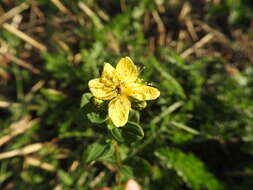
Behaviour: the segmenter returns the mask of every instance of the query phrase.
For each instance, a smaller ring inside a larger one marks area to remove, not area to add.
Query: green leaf
[[[120,172],[124,181],[126,181],[131,178],[135,178],[134,177],[133,167],[128,166],[126,165],[122,165],[120,168]]]
[[[104,117],[107,117],[103,114],[102,116],[101,112],[91,112],[86,114],[88,119],[91,121],[89,122],[100,124],[104,122],[106,118]]]
[[[116,141],[120,142],[124,142],[124,139],[122,135],[122,130],[118,128],[115,127],[110,130],[112,136]]]
[[[165,164],[167,168],[175,170],[179,176],[183,179],[186,184],[196,190],[200,190],[204,187],[209,190],[218,190],[222,189],[222,185],[219,182],[215,177],[215,176],[206,170],[205,166],[201,160],[200,160],[192,154],[187,154],[183,152],[180,150],[172,148],[163,148],[155,152],[155,155],[161,160],[163,164]]]
[[[168,72],[166,68],[161,65],[163,64],[159,64],[157,60],[154,57],[149,60],[153,65],[155,69],[159,72],[160,72],[161,76],[163,76],[165,80],[164,79],[164,84],[169,91],[173,91],[174,93],[178,95],[182,98],[186,98],[186,96],[184,90],[178,81]]]
[[[199,131],[196,130],[181,123],[175,122],[177,121],[172,121],[171,124],[178,128],[186,131],[190,133],[195,135],[199,135]]]
[[[105,161],[113,163],[116,163],[115,154],[115,150],[114,145],[112,140],[109,140],[107,147],[106,147],[104,152],[103,153],[99,158],[98,160],[101,161]]]
[[[43,178],[41,174],[39,173],[34,173],[31,171],[29,171],[25,170],[21,172],[20,175],[20,176],[24,182],[25,181],[27,183],[31,182],[31,180],[34,184],[38,184],[42,182],[43,180]]]
[[[137,157],[133,157],[135,158],[131,158],[127,160],[126,160],[125,164],[130,167],[132,168],[134,176],[137,177],[143,177],[152,175],[152,170],[151,166],[148,161],[143,159],[144,158]]]
[[[140,112],[139,111],[131,110],[129,114],[129,121],[135,122],[138,123],[140,122]]]
[[[141,140],[144,136],[144,132],[141,126],[138,124],[134,122],[128,122],[124,127],[120,127],[120,128],[115,127],[110,130],[113,137],[119,142],[124,142],[128,143],[135,142]]]
[[[70,174],[62,170],[59,170],[58,173],[58,175],[60,179],[64,184],[69,186],[73,184],[74,182]]]
[[[90,93],[85,93],[82,95],[80,107],[82,108],[84,106],[89,103],[92,97],[92,94]]]
[[[139,124],[132,122],[128,122],[126,126],[123,128],[122,129],[122,135],[126,142],[133,142],[141,140],[144,136],[144,132],[142,128]]]
[[[64,100],[66,97],[66,95],[59,91],[57,91],[53,89],[42,88],[41,90],[40,90],[43,95],[49,100],[55,101],[55,102]]]
[[[12,176],[13,173],[9,171],[10,172],[4,171],[6,172],[0,172],[0,183],[2,183],[11,176]]]
[[[90,103],[85,104],[80,110],[77,116],[77,120],[79,124],[83,124],[88,126],[92,126],[92,124],[100,124],[105,122],[107,118],[107,115],[105,111],[104,110],[100,110],[96,108],[96,106],[89,102]]]
[[[93,143],[95,144],[90,145],[87,150],[87,151],[84,152],[84,160],[86,163],[90,163],[92,161],[97,160],[103,156],[106,151],[106,150],[110,149],[110,146],[107,144]]]

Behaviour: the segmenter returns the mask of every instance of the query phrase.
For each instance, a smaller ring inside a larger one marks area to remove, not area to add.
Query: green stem
[[[113,140],[114,147],[115,153],[116,163],[117,167],[116,176],[115,178],[117,186],[118,186],[122,185],[120,184],[121,180],[121,174],[119,170],[120,170],[122,163],[121,155],[120,153],[120,149],[117,141]]]

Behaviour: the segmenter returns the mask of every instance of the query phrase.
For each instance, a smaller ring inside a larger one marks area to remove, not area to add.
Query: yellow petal
[[[100,78],[95,79],[91,80],[90,80],[88,84],[90,90],[93,95],[94,96],[99,99],[104,100],[110,100],[117,96],[117,93],[114,86],[107,86],[105,83],[101,82]]]
[[[136,67],[130,57],[124,57],[126,58],[121,58],[118,63],[116,67],[116,70],[120,80],[126,82],[133,82],[137,79],[138,73],[138,71]]]
[[[108,63],[105,63],[101,77],[101,82],[105,83],[106,85],[111,86],[109,85],[116,86],[119,82],[119,81],[118,77],[116,73],[116,69]]]
[[[159,97],[160,95],[160,91],[157,89],[153,87],[145,85],[133,83],[131,86],[131,88],[128,93],[128,95],[132,97],[141,101],[149,100],[153,100]]]
[[[109,104],[109,116],[116,127],[120,127],[125,125],[127,123],[128,119],[129,112],[131,107],[131,103],[127,97],[128,96],[123,95],[119,95],[119,96],[112,100]]]

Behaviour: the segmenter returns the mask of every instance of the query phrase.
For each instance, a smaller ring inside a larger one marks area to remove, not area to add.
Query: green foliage
[[[175,149],[169,148],[171,149],[165,148],[155,151],[155,155],[170,169],[172,169],[176,171],[177,175],[181,177],[186,183],[194,189],[200,190],[198,189],[206,188],[210,190],[216,190],[221,189],[221,186],[217,180],[212,174],[207,171],[203,163],[197,158],[194,155],[190,154],[183,153],[182,151]]]
[[[84,154],[84,161],[88,163],[92,161],[97,160],[103,156],[105,152],[109,147],[107,144],[103,144],[95,143],[91,145],[90,145],[87,150]]]
[[[62,170],[60,170],[59,169],[58,174],[60,181],[62,181],[62,183],[68,186],[72,185],[74,182],[71,176],[66,172]]]
[[[125,126],[125,127],[120,128],[114,127],[113,126],[111,130],[110,128],[110,131],[113,137],[116,140],[120,142],[129,142],[127,143],[138,141],[142,139],[144,137],[144,133],[142,128],[139,124],[132,122],[128,122]]]
[[[103,123],[107,120],[107,116],[106,112],[102,107],[101,109],[99,108],[91,102],[91,99],[92,97],[90,93],[86,93],[82,95],[81,104],[81,108],[78,114],[78,123],[81,124],[88,124],[90,125],[95,124],[99,124]]]
[[[223,1],[221,4],[215,5],[211,4],[209,8],[210,9],[209,14],[209,15],[211,18],[215,18],[224,17],[221,19],[227,19],[227,22],[232,25],[238,25],[242,22],[247,22],[252,18],[253,14],[252,10],[252,6],[250,3],[250,1],[244,0],[225,0],[227,1]]]

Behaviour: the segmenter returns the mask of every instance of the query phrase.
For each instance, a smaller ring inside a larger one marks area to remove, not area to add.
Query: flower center
[[[117,85],[115,91],[116,89],[117,94],[121,94],[126,93],[126,92],[128,88],[127,84],[125,82],[121,82],[121,83]]]
[[[117,87],[116,85],[116,90],[117,94],[121,94],[122,90],[120,83]]]

